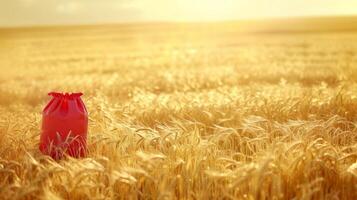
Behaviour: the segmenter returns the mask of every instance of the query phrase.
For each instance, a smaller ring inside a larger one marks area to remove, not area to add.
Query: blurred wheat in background
[[[356,32],[339,31],[295,32],[241,32],[238,25],[227,23],[200,24],[107,25],[99,26],[5,29],[0,32],[0,199],[281,199],[357,199],[357,54]],[[50,91],[85,92],[83,97],[89,113],[89,156],[84,159],[65,159],[58,162],[42,155],[38,149],[42,109],[48,100],[46,94]]]

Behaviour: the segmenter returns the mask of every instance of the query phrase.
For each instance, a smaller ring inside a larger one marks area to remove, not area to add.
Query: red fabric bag
[[[82,93],[71,93],[73,94],[52,92],[47,95],[52,96],[52,98],[43,111],[42,130],[39,148],[42,153],[50,156],[55,159],[59,159],[63,157],[64,153],[77,158],[85,156],[87,151],[86,144],[88,121],[88,116],[86,108],[81,98]]]

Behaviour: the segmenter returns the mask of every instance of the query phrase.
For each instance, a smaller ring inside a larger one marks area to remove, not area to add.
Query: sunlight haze
[[[325,16],[352,15],[357,14],[357,0],[253,0],[153,0],[66,0],[15,0],[9,1],[5,0],[1,0],[0,13],[0,26],[44,25],[59,24],[79,24],[104,23],[154,21],[211,21],[276,17],[315,16]]]

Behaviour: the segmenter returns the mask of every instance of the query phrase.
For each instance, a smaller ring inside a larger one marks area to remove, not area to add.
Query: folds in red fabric
[[[62,93],[52,92],[47,95],[53,96],[52,98],[43,111],[42,125],[42,129],[39,148],[42,153],[50,156],[55,159],[61,159],[65,154],[77,158],[85,156],[87,151],[86,143],[88,122],[88,114],[85,106],[81,98],[82,93]]]

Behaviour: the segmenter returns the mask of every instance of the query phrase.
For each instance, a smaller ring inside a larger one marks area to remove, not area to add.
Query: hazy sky
[[[13,26],[32,25],[55,24],[71,24],[106,23],[134,21],[200,21],[251,18],[297,16],[336,15],[357,15],[357,0],[0,0],[0,26]]]

